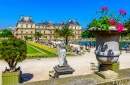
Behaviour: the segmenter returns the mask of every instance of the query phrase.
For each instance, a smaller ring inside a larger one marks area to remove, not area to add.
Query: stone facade
[[[57,29],[55,28],[62,29],[63,26],[68,25],[70,29],[73,29],[75,36],[76,39],[79,39],[79,36],[81,36],[81,26],[77,21],[77,19],[73,20],[69,19],[69,21],[65,22],[61,21],[61,23],[54,23],[56,24],[52,23],[52,22],[51,20],[47,21],[44,21],[44,23],[41,19],[41,23],[36,24],[34,23],[36,22],[32,21],[31,16],[27,17],[23,17],[23,15],[21,15],[21,17],[16,26],[16,30],[14,34],[15,36],[19,38],[24,39],[24,36],[33,37],[34,39],[34,35],[36,32],[40,32],[43,36],[39,39],[46,39],[44,38],[51,39],[59,39],[61,38],[57,36],[59,35],[54,34],[54,30]]]

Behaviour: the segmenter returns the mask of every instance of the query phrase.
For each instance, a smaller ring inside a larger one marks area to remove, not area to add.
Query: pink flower
[[[120,14],[124,13],[126,16],[126,11],[124,11],[121,9],[119,10]]]
[[[102,10],[107,10],[107,7],[102,7]]]
[[[114,25],[115,24],[115,20],[111,20],[110,23],[110,25]]]
[[[124,11],[125,16],[126,15],[126,11]]]
[[[120,23],[116,25],[116,27],[119,33],[120,32],[124,30],[122,29],[126,29],[122,26],[124,25],[120,25],[122,24]]]

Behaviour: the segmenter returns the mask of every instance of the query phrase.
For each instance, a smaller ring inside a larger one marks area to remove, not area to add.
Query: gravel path
[[[17,67],[20,66],[23,73],[24,80],[25,82],[29,82],[36,81],[45,80],[49,79],[49,71],[52,70],[55,65],[58,65],[58,57],[53,57],[55,58],[43,58],[39,60],[35,59],[27,59],[22,62],[18,63]],[[85,55],[80,56],[79,54],[79,56],[75,56],[67,57],[68,64],[73,68],[75,69],[75,73],[74,71],[73,76],[88,74],[91,74],[92,72],[92,70],[90,70],[90,63],[92,62],[97,63],[97,62],[94,52],[95,48],[92,48],[90,53],[86,52]],[[120,69],[130,68],[130,53],[127,53],[123,52],[120,56],[119,60],[120,62]],[[7,68],[8,66],[8,65],[5,61],[1,60],[0,61],[0,85],[2,80],[1,74],[3,70],[4,71],[6,66]]]

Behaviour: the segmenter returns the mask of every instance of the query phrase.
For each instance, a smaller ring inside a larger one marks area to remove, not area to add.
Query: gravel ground
[[[17,67],[20,66],[23,73],[23,76],[22,74],[24,81],[25,82],[30,82],[44,80],[48,80],[49,78],[49,71],[52,70],[55,65],[58,65],[58,57],[53,57],[55,58],[43,58],[39,60],[35,59],[27,59],[22,62],[18,63]],[[74,71],[73,76],[88,74],[91,74],[92,72],[92,70],[90,70],[90,65],[91,67],[90,63],[92,62],[97,64],[97,62],[94,52],[95,48],[92,48],[90,53],[87,52],[83,55],[67,57],[68,64],[74,69],[75,69],[75,73]],[[128,53],[123,52],[120,56],[119,60],[120,62],[120,69],[130,68],[130,52]],[[0,60],[0,85],[2,82],[2,71],[4,71],[6,66],[8,69],[8,64],[4,61]]]

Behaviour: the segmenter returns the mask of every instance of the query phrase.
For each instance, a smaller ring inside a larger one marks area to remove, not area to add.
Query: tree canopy
[[[68,43],[68,38],[71,37],[75,37],[75,36],[72,29],[70,28],[68,27],[70,26],[66,26],[62,27],[62,29],[57,29],[53,32],[57,34],[58,34],[59,37],[64,37],[66,41],[66,46]]]
[[[21,62],[26,59],[27,53],[27,47],[26,43],[22,40],[18,38],[14,37],[11,38],[7,39],[8,40],[3,40],[1,41],[0,50],[1,59],[5,60],[8,64],[10,68],[10,72],[12,70],[13,72],[18,62]]]
[[[12,32],[7,29],[4,29],[0,35],[0,37],[11,37],[13,35]]]
[[[34,34],[34,37],[38,38],[38,41],[40,36],[41,38],[42,34],[41,33],[37,32]]]

